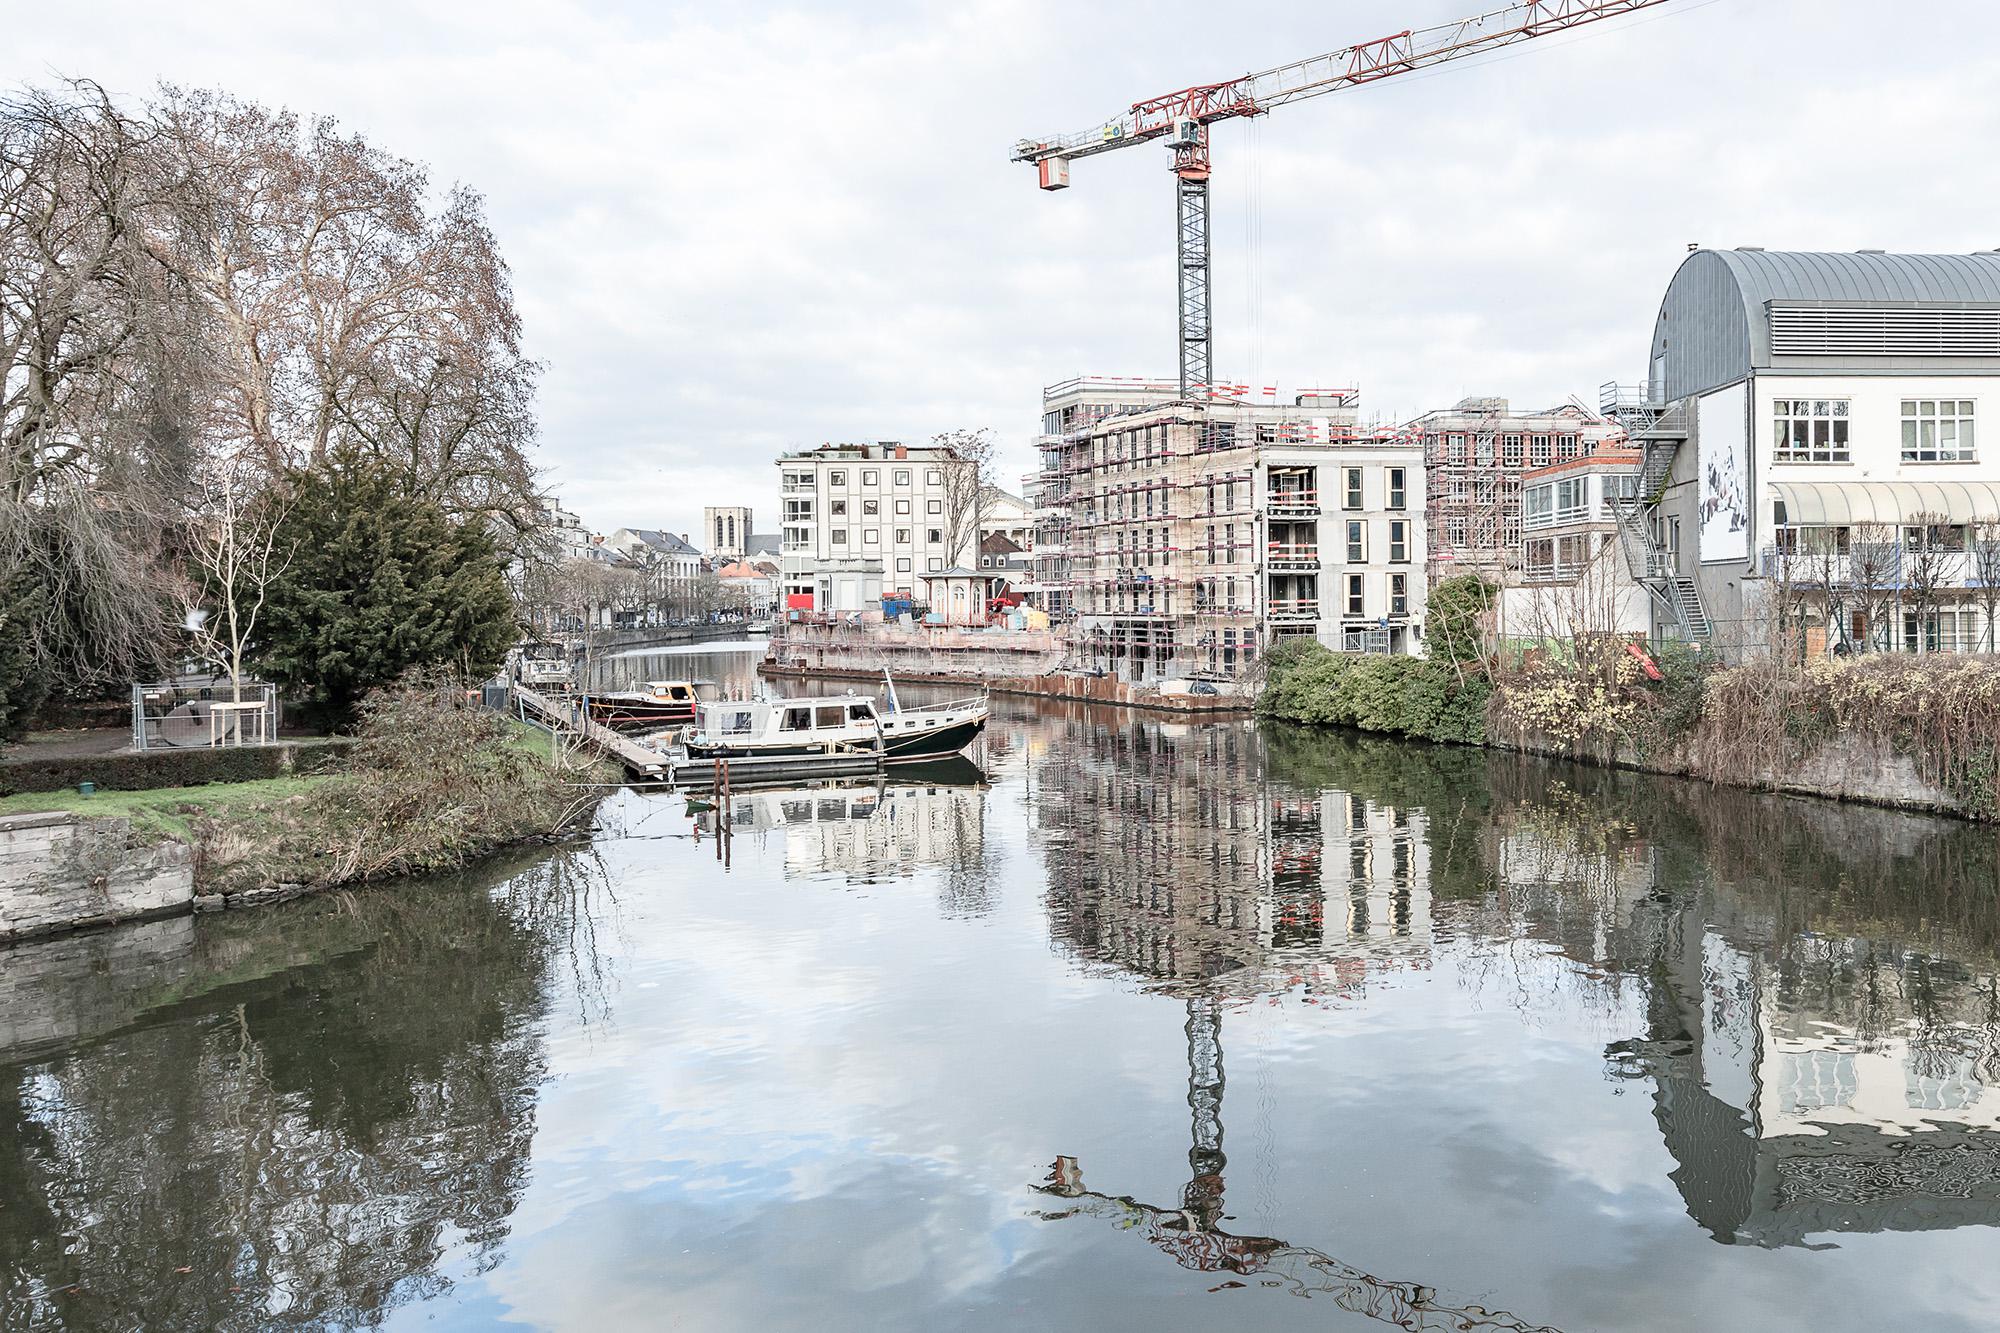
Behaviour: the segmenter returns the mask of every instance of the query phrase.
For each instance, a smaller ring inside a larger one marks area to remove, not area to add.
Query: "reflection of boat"
[[[637,689],[594,694],[588,699],[590,715],[593,720],[615,729],[628,730],[669,727],[694,721],[698,704],[714,697],[715,689],[710,683],[679,680],[644,681]]]
[[[906,709],[897,707],[892,686],[889,710],[879,713],[874,700],[856,695],[703,703],[685,747],[691,761],[786,760],[804,763],[872,758],[887,764],[931,760],[959,754],[981,734],[990,712],[984,699],[967,699],[941,705]]]

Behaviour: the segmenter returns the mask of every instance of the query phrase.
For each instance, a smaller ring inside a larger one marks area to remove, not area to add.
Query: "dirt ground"
[[[129,746],[132,734],[130,727],[42,731],[28,733],[22,741],[0,748],[0,759],[71,758],[111,753]]]

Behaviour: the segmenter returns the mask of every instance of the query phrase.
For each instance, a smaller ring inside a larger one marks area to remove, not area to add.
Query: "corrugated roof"
[[[1872,306],[2000,306],[2000,252],[1936,254],[1699,250],[1687,256],[1670,283],[1661,306],[1649,352],[1654,394],[1670,402],[1741,380],[1753,370],[1773,366],[1768,310],[1771,302]],[[1895,357],[1896,368],[1916,373],[1964,371],[1992,373],[1987,358]],[[1787,365],[1832,370],[1859,358],[1788,359]]]

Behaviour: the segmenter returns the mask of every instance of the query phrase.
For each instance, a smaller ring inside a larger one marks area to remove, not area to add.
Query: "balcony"
[[[1317,598],[1298,598],[1296,599],[1274,600],[1268,604],[1267,619],[1274,624],[1314,622],[1319,618],[1319,603]]]
[[[1268,493],[1266,500],[1266,512],[1273,517],[1291,515],[1310,516],[1319,514],[1319,502],[1316,490],[1302,489],[1274,489]]]
[[[1319,563],[1319,550],[1316,544],[1297,543],[1291,544],[1273,542],[1268,544],[1267,555],[1267,567],[1274,571],[1291,569],[1302,570],[1317,570]]]

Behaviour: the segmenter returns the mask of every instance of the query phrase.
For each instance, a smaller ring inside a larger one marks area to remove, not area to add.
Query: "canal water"
[[[9,1329],[1306,1329],[1979,1329],[2000,1309],[2000,1002],[1994,833],[1947,822],[1256,723],[1184,725],[1131,713],[1004,701],[977,761],[876,783],[735,793],[724,810],[673,795],[613,795],[592,846],[520,857],[459,878],[76,937],[0,954],[0,1326]],[[748,682],[749,652],[706,655],[672,673]]]

